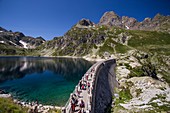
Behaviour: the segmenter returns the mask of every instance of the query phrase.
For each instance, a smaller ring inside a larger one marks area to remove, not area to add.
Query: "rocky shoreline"
[[[39,113],[47,113],[51,110],[61,110],[63,107],[56,106],[48,105],[39,104],[38,101],[34,102],[24,102],[13,98],[11,94],[2,93],[1,95],[0,93],[0,98],[11,98],[15,104],[16,104],[22,107],[22,108],[26,107],[24,108],[28,108],[28,113],[38,112]]]

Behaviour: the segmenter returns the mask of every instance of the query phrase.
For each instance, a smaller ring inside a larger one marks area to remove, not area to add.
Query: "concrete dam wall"
[[[89,113],[104,113],[107,108],[111,103],[114,89],[115,86],[118,86],[118,81],[117,83],[115,74],[114,70],[116,65],[116,60],[112,59],[104,61],[102,61],[95,63],[84,75],[77,86],[76,85],[75,89],[72,94],[71,94],[69,99],[62,111],[64,113],[71,113],[78,112],[82,109],[79,104],[76,104],[74,109],[71,107],[73,107],[72,100],[75,100],[76,99],[79,103],[82,99],[84,101],[85,105],[85,106],[83,109],[84,112]],[[80,84],[81,82],[85,83],[89,83],[87,84],[91,85],[84,90],[83,90],[79,87],[81,86]],[[74,95],[74,99],[73,99],[73,95]]]
[[[115,74],[114,70],[116,65],[116,60],[112,60],[114,59],[105,61],[99,66],[97,71],[96,72],[96,78],[95,82],[93,95],[92,102],[92,109],[91,113],[104,113],[108,106],[108,104],[109,106],[112,100],[112,97],[114,93],[113,91],[115,86],[118,86],[118,81],[117,83]]]

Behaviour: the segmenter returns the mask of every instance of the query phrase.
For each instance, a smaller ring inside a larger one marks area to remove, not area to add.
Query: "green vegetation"
[[[117,53],[125,53],[129,50],[131,50],[129,47],[118,43],[117,44],[115,47]]]
[[[0,44],[0,49],[1,47],[0,52],[0,54],[3,55],[25,55],[27,51],[28,50],[18,48],[4,44]]]
[[[149,103],[150,103],[154,100],[159,99],[162,101],[165,101],[166,97],[166,95],[161,95],[163,94],[158,95],[157,93],[156,97],[152,98]]]
[[[62,113],[61,110],[57,109],[53,110],[52,109],[47,112],[52,113]]]
[[[99,47],[99,54],[103,55],[104,52],[114,53],[114,50],[112,46],[111,48],[111,43],[114,41],[110,39],[107,39],[104,44],[103,46]]]
[[[1,51],[3,51],[4,51],[5,55],[23,55],[40,56],[44,54],[46,50],[56,50],[53,54],[54,56],[61,55],[59,56],[68,55],[83,56],[88,54],[92,52],[92,48],[99,49],[97,53],[98,55],[103,56],[104,53],[107,52],[111,54],[118,53],[125,53],[130,50],[133,49],[138,49],[147,52],[169,55],[170,55],[170,39],[169,41],[170,34],[166,33],[158,32],[154,31],[128,30],[123,29],[116,27],[108,28],[110,27],[104,26],[98,26],[94,28],[79,28],[75,26],[73,26],[73,28],[68,31],[63,37],[57,37],[50,41],[48,41],[40,46],[33,50],[29,50],[25,49],[15,48],[11,46],[7,47],[3,44],[0,44]],[[128,45],[123,45],[123,40],[126,40]],[[98,47],[95,45],[99,45],[102,44],[102,46],[98,46]],[[131,37],[132,38],[127,38],[127,37]],[[3,54],[2,52],[0,53]]]
[[[163,112],[164,111],[169,112],[170,108],[170,103],[162,105],[159,106],[156,102],[151,103],[148,105],[153,105],[151,106],[155,108],[154,109],[155,113],[158,112]]]
[[[157,66],[157,67],[159,70],[156,71],[161,74],[163,79],[170,85],[170,80],[169,73],[170,75],[169,71],[165,71],[168,70],[170,69],[170,68],[168,64],[166,63],[170,61],[166,60],[168,59],[166,58],[170,56],[165,56],[167,57],[158,55],[157,55],[156,59],[157,57],[157,63],[158,61]],[[167,69],[165,70],[161,69],[161,71],[160,68],[163,68],[162,67]],[[159,64],[159,65],[158,66],[158,64]]]
[[[123,45],[115,41],[110,37],[107,39],[106,39],[104,43],[100,48],[98,52],[101,56],[104,52],[109,52],[110,54],[119,53],[125,53],[129,50],[131,49],[125,45]]]
[[[148,104],[148,105],[152,105],[154,108],[154,113],[163,111],[167,111],[166,112],[170,110],[170,102],[166,101],[166,95],[160,94],[158,95],[155,96],[157,97],[152,98]],[[158,103],[152,101],[157,100],[158,99],[161,100],[161,101],[167,103],[163,105],[158,105]]]
[[[129,88],[124,89],[126,88],[122,88],[119,92],[118,90],[119,98],[112,97],[114,98],[112,99],[116,101],[114,101],[114,106],[111,111],[114,112],[118,112],[119,110],[123,110],[126,108],[123,108],[120,104],[120,103],[124,103],[129,101],[132,97],[132,94],[131,96]]]
[[[134,31],[129,31],[129,32],[132,36],[132,38],[128,41],[128,45],[132,47],[136,48],[140,50],[148,52],[152,52],[152,53],[156,52],[160,54],[170,55],[170,52],[168,51],[170,47],[170,34],[161,32],[151,31],[142,31],[136,30]]]
[[[99,48],[94,44],[93,48],[94,47],[95,49]]]
[[[26,108],[22,108],[18,105],[15,104],[12,100],[13,99],[5,98],[0,98],[0,113],[26,113],[27,111],[27,109]]]
[[[0,55],[4,56],[2,55],[9,56],[36,56],[41,55],[38,53],[38,49],[31,49],[19,48],[12,46],[11,46],[4,44],[0,44]]]
[[[142,44],[143,46],[152,45],[166,45],[170,44],[170,39],[169,41],[170,34],[166,33],[159,32],[153,31],[143,31],[139,30],[141,31],[135,30],[137,31],[129,31],[133,37],[129,40],[129,45],[133,47],[137,47],[141,45]]]
[[[130,68],[130,72],[131,72],[128,76],[128,78],[136,77],[140,77],[143,76],[143,72],[144,73],[142,69],[140,68],[142,67],[137,67],[133,68]]]
[[[131,93],[130,95],[130,91],[127,87],[126,89],[122,89],[119,93],[119,99],[116,99],[118,100],[114,103],[123,103],[131,99],[132,97]]]
[[[160,73],[164,76],[162,77],[170,86],[170,80],[169,73],[164,71],[163,71]]]
[[[124,67],[125,65],[127,69],[131,70],[133,68],[128,64],[130,63],[124,63]]]
[[[73,55],[73,52],[75,56],[83,56],[88,54],[92,52],[92,48],[99,49],[97,53],[98,55],[103,56],[103,53],[108,52],[111,54],[118,53],[126,53],[126,52],[131,49],[127,46],[119,43],[113,40],[113,38],[118,38],[118,36],[121,32],[125,32],[125,30],[119,28],[115,28],[110,30],[108,29],[111,29],[106,26],[99,26],[95,28],[78,28],[74,26],[73,28],[68,31],[65,35],[65,37],[60,38],[50,41],[46,42],[46,44],[44,45],[46,49],[53,48],[55,47],[53,46],[59,44],[59,45],[56,49],[56,50],[53,54],[54,56],[61,55],[59,56],[68,55]],[[42,45],[41,47],[38,47],[37,50],[41,50],[43,49]],[[65,44],[64,49],[61,47],[63,43]],[[98,44],[102,44],[104,45],[100,46],[97,47]],[[116,31],[116,33],[113,32]],[[61,41],[63,41],[64,38],[64,42]]]
[[[102,26],[99,27],[99,31],[105,31],[109,29],[107,26],[102,25]]]

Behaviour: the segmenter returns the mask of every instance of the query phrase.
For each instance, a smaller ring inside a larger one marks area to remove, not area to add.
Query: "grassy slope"
[[[0,50],[2,55],[11,55],[22,54],[23,53],[21,49],[15,48],[15,47],[4,44],[0,44],[0,49],[2,50]]]
[[[159,32],[153,31],[130,31],[130,32],[133,37],[129,40],[128,45],[132,47],[136,48],[140,50],[148,52],[152,52],[152,53],[156,52],[160,54],[170,55],[170,34],[166,33]]]
[[[105,51],[112,53],[115,53],[115,51],[118,53],[125,53],[129,50],[132,49],[136,49],[150,53],[158,53],[158,55],[170,55],[170,34],[161,32],[151,31],[134,31],[126,30],[115,28],[113,28],[113,29],[107,32],[107,36],[108,36],[107,40],[104,42],[103,46],[100,47],[99,54],[103,53]],[[120,34],[123,33],[127,34],[127,36],[131,36],[131,37],[128,41],[128,45],[123,45],[120,43],[114,41],[114,39],[118,39],[118,35]],[[111,47],[111,43],[115,46],[115,50]]]
[[[15,56],[26,56],[30,55],[34,56],[38,56],[36,52],[33,52],[36,50],[32,49],[29,49],[19,48],[12,46],[4,44],[0,44],[0,55],[3,56],[8,56],[8,55],[12,56],[10,55]]]
[[[26,113],[27,111],[27,109],[26,108],[22,108],[14,103],[12,100],[13,99],[5,98],[0,98],[0,113]]]

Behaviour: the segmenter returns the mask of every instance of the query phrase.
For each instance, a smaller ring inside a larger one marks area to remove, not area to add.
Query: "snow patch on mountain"
[[[18,45],[14,43],[15,42],[9,41],[10,43],[16,46]]]
[[[0,41],[0,43],[6,43],[4,41]]]
[[[29,45],[25,42],[21,40],[19,41],[24,47],[25,48],[27,49],[28,48],[27,45]]]
[[[127,29],[130,29],[128,28],[130,27],[126,26]]]

